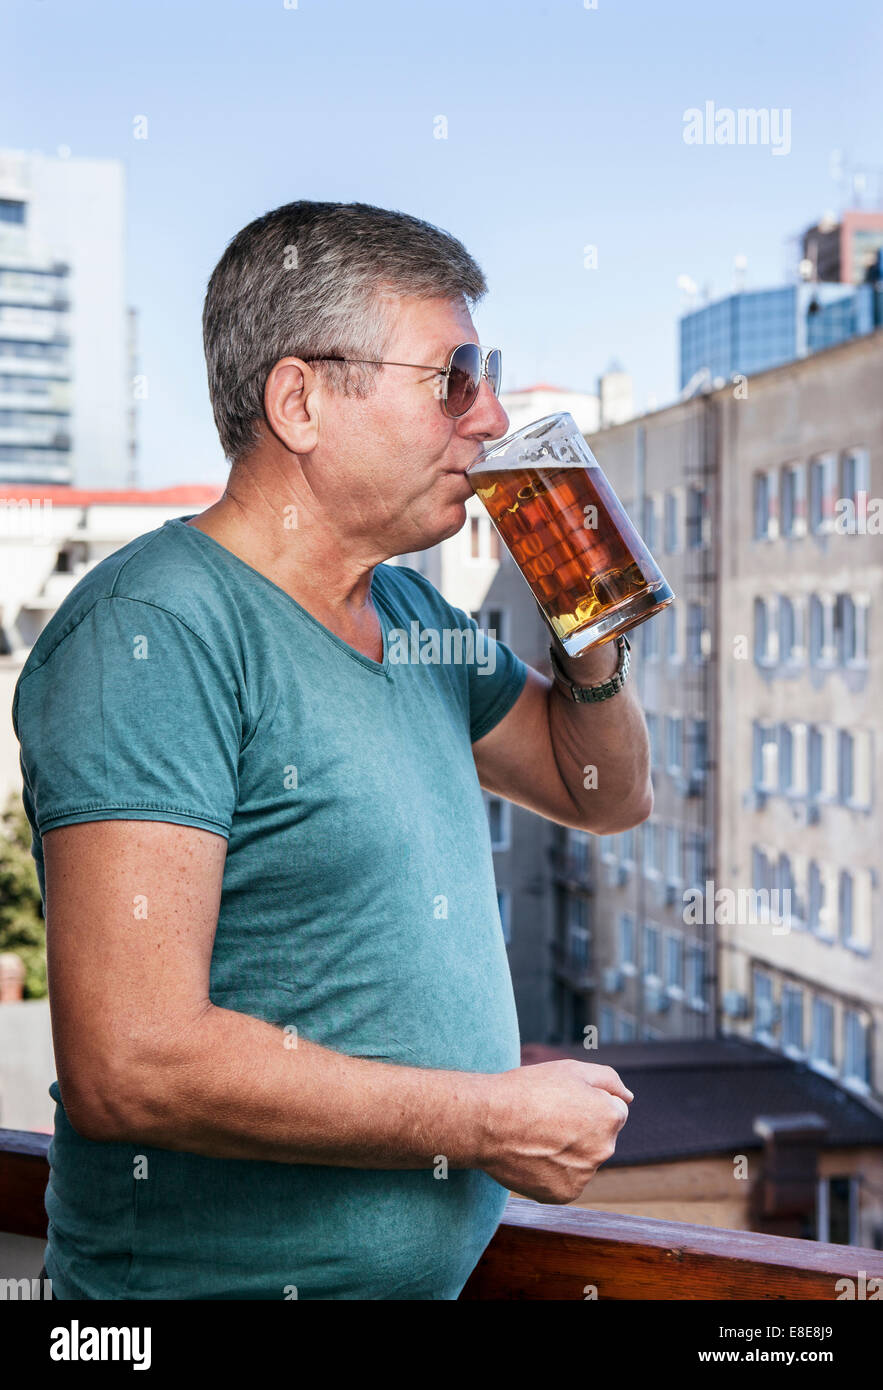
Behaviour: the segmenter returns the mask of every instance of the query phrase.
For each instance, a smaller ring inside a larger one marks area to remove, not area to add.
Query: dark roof
[[[749,1039],[727,1038],[601,1044],[591,1051],[578,1046],[522,1045],[523,1066],[566,1057],[613,1067],[636,1097],[630,1107],[630,1118],[617,1137],[616,1150],[606,1167],[644,1164],[762,1148],[762,1140],[752,1127],[757,1116],[820,1115],[830,1126],[822,1146],[828,1148],[883,1144],[883,1117],[861,1099],[804,1064]]]

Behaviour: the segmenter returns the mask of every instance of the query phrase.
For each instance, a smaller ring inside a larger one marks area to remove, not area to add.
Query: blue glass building
[[[856,285],[817,282],[796,284],[769,290],[737,292],[686,314],[680,319],[680,386],[682,390],[700,370],[707,369],[712,379],[728,380],[735,374],[749,376],[873,330],[883,322],[883,287],[869,283]]]

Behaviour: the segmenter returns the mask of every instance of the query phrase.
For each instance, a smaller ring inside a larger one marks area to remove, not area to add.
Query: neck
[[[288,593],[307,610],[330,626],[354,627],[370,613],[370,593],[373,570],[387,556],[354,540],[351,533],[335,524],[322,507],[300,470],[285,473],[284,480],[261,474],[249,463],[235,466],[222,498],[188,523],[205,532]]]

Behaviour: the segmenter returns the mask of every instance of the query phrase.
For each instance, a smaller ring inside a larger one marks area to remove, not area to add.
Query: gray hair
[[[203,313],[203,335],[212,410],[225,455],[234,464],[259,443],[258,421],[265,419],[263,397],[266,380],[274,364],[287,355],[311,360],[321,356],[383,359],[394,329],[393,305],[396,297],[465,299],[469,310],[488,290],[483,272],[458,239],[438,227],[407,214],[365,204],[300,201],[282,206],[251,222],[231,240],[209,279]],[[316,361],[314,369],[331,390],[364,398],[372,393],[379,367]]]

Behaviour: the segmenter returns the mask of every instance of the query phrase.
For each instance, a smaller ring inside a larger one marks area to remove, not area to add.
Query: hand
[[[542,1203],[565,1204],[578,1198],[597,1170],[615,1151],[616,1136],[628,1118],[628,1105],[634,1097],[613,1068],[565,1058],[497,1074],[490,1078],[486,1147],[478,1165],[503,1186]]]

